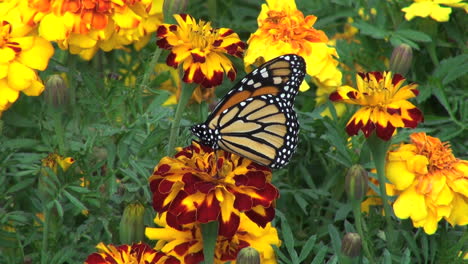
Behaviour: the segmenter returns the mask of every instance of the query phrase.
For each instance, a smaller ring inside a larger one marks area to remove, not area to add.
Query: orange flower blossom
[[[240,226],[234,235],[230,237],[219,235],[217,239],[215,250],[215,264],[220,264],[229,262],[234,264],[238,253],[241,249],[249,246],[256,249],[260,253],[261,263],[266,264],[276,264],[276,257],[272,245],[279,247],[281,244],[276,229],[269,223],[264,227],[260,227],[246,216],[242,213],[240,216]],[[174,256],[183,263],[200,263],[204,260],[203,251],[203,242],[200,224],[192,224],[186,225],[181,229],[175,229],[166,224],[166,212],[153,220],[160,227],[154,228],[150,227],[146,228],[146,235],[149,239],[158,240],[155,249],[161,251],[170,256]]]
[[[199,21],[198,24],[192,16],[185,14],[173,15],[179,25],[163,24],[158,29],[157,34],[160,39],[156,43],[161,48],[166,49],[171,51],[166,61],[168,65],[177,68],[181,63],[184,71],[183,81],[187,83],[197,83],[204,87],[208,88],[220,85],[223,79],[223,71],[231,81],[235,79],[236,75],[236,70],[231,61],[227,58],[225,54],[241,57],[245,46],[238,36],[233,30],[226,28],[212,28],[210,22]]]
[[[423,227],[426,234],[434,234],[437,229],[437,224],[443,217],[452,225],[468,225],[468,161],[458,159],[453,155],[448,143],[443,143],[437,138],[431,137],[422,132],[411,134],[411,144],[402,144],[396,149],[388,153],[386,168],[386,176],[400,193],[393,206],[394,211],[396,216],[403,219],[411,218],[414,227]]]
[[[278,190],[270,183],[272,175],[269,168],[254,163],[249,160],[221,150],[215,151],[210,148],[193,142],[191,146],[180,149],[175,158],[164,157],[154,170],[153,175],[149,178],[151,190],[153,194],[153,207],[159,213],[167,212],[167,221],[170,226],[177,229],[182,229],[182,225],[193,223],[206,223],[212,221],[219,221],[219,234],[228,237],[233,236],[238,229],[240,221],[240,213],[244,212],[252,221],[263,227],[274,218],[274,201],[279,195]]]
[[[350,104],[354,104],[362,106],[347,123],[346,130],[349,135],[356,135],[361,129],[367,138],[376,130],[377,136],[384,140],[389,140],[395,131],[397,127],[404,127],[415,128],[423,119],[422,112],[411,103],[407,99],[417,96],[419,92],[416,88],[416,84],[403,85],[405,78],[398,74],[392,75],[392,72],[370,72],[366,73],[360,73],[356,76],[357,82],[357,89],[347,86],[341,86],[329,96],[331,101],[341,101]]]
[[[336,87],[341,85],[342,73],[337,69],[338,61],[334,58],[338,56],[336,49],[327,45],[328,38],[324,32],[312,27],[318,18],[312,15],[304,17],[303,13],[297,9],[296,5],[294,0],[266,0],[266,4],[262,4],[262,9],[258,17],[258,28],[256,32],[252,34],[247,42],[249,46],[244,57],[244,62],[247,69],[254,65],[259,65],[278,56],[290,53],[298,54],[305,59],[307,67],[306,72],[317,82],[324,86],[331,86]],[[303,82],[300,89],[302,91],[309,89],[308,83]]]

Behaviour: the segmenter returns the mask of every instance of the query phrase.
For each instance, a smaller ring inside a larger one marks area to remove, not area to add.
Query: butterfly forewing
[[[280,168],[287,164],[297,145],[299,126],[293,107],[294,100],[305,74],[305,61],[298,55],[284,55],[267,62],[246,76],[229,91],[212,112],[205,123],[193,126],[192,131],[203,143],[216,149],[220,148],[226,151],[240,155],[260,164],[274,168]]]

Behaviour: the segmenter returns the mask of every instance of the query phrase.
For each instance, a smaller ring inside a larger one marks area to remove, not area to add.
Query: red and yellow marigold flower
[[[439,221],[444,218],[452,225],[468,225],[468,161],[458,159],[453,155],[448,143],[443,143],[437,138],[431,137],[421,132],[411,134],[411,144],[402,144],[395,150],[388,152],[386,168],[386,176],[400,193],[393,206],[396,216],[403,219],[411,218],[414,227],[423,227],[427,234],[435,233]]]
[[[128,263],[136,264],[179,264],[180,262],[174,257],[168,256],[161,252],[156,251],[146,244],[144,243],[136,243],[132,245],[127,245],[115,246],[111,244],[107,245],[101,242],[96,247],[99,252],[89,255],[84,264],[130,264]]]
[[[73,54],[78,54],[85,59],[91,59],[96,52],[100,49],[107,51],[114,49],[120,49],[129,44],[133,43],[138,50],[149,41],[150,33],[155,31],[162,21],[162,0],[100,0],[96,1],[84,0],[75,1],[69,0],[28,0],[29,4],[36,12],[34,16],[38,25],[39,35],[51,41],[57,42],[60,48],[67,49]]]
[[[452,11],[452,7],[457,8],[463,8],[468,13],[468,4],[462,0],[414,0],[414,3],[409,6],[402,9],[403,12],[405,12],[405,19],[410,20],[416,17],[427,17],[429,16],[433,19],[439,22],[444,22],[449,21],[450,15]]]
[[[272,175],[269,168],[256,164],[249,160],[221,150],[216,151],[195,142],[190,146],[180,149],[175,158],[164,157],[157,166],[149,179],[151,190],[153,194],[153,207],[158,213],[167,212],[167,222],[172,228],[182,229],[182,225],[193,223],[206,223],[212,221],[219,221],[219,234],[228,237],[232,236],[238,230],[241,212],[245,213],[254,222],[263,227],[274,218],[274,201],[279,195],[278,190],[270,183]]]
[[[54,172],[55,173],[57,173],[58,165],[63,171],[67,171],[68,169],[75,161],[72,157],[64,157],[59,155],[55,153],[50,153],[46,158],[42,159],[42,166],[51,168]]]
[[[17,32],[14,25],[7,21],[0,20],[0,114],[7,109],[18,99],[20,92],[30,96],[39,96],[45,88],[36,70],[45,70],[54,52],[53,46],[46,39],[32,35],[23,35],[30,32],[21,29]]]
[[[347,123],[346,130],[349,135],[356,135],[361,129],[366,137],[369,137],[375,129],[377,136],[384,140],[389,140],[397,127],[404,127],[415,128],[423,119],[422,112],[406,99],[412,98],[418,95],[417,85],[413,84],[403,85],[405,78],[398,74],[392,75],[392,72],[369,72],[367,73],[360,73],[356,76],[357,82],[357,89],[347,86],[341,86],[329,96],[330,100],[335,101],[341,101],[346,103],[360,105],[362,106]]]
[[[304,17],[303,13],[297,9],[296,5],[294,0],[266,0],[267,3],[262,5],[262,9],[258,17],[258,28],[256,32],[252,34],[247,42],[249,46],[244,57],[244,62],[247,69],[254,65],[259,65],[278,56],[291,53],[297,54],[301,56],[305,59],[307,67],[306,72],[319,82],[329,86],[332,85],[336,87],[341,85],[341,72],[337,69],[338,61],[334,58],[338,57],[336,49],[327,45],[328,39],[324,32],[312,27],[318,18],[312,15]],[[302,82],[301,91],[309,89],[308,83]]]
[[[157,34],[160,39],[156,43],[161,48],[166,49],[171,51],[166,61],[168,65],[177,68],[181,63],[184,71],[183,81],[187,83],[196,83],[208,88],[220,85],[223,80],[223,74],[224,72],[231,81],[236,78],[236,70],[231,62],[225,54],[241,57],[244,51],[245,45],[233,30],[226,28],[220,28],[216,29],[211,27],[211,23],[202,21],[197,22],[191,15],[183,14],[178,15],[173,15],[179,25],[165,24],[161,25],[157,30]]]
[[[240,214],[240,225],[236,233],[232,237],[218,236],[215,251],[215,263],[220,264],[230,262],[234,264],[238,253],[241,249],[249,246],[256,249],[260,254],[261,264],[277,264],[274,252],[273,245],[279,247],[281,244],[276,229],[269,223],[264,227],[260,227],[243,214]],[[182,229],[175,229],[169,226],[166,222],[166,214],[164,213],[154,219],[155,223],[161,227],[155,228],[146,227],[146,235],[149,239],[158,240],[155,249],[165,253],[166,255],[174,256],[183,263],[200,263],[204,260],[203,251],[203,243],[200,225],[196,224],[185,225]]]

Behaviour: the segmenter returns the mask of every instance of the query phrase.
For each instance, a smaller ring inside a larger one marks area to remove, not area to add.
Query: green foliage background
[[[91,61],[87,62],[58,49],[47,70],[40,75],[45,80],[50,74],[66,72],[70,88],[69,103],[57,109],[40,97],[21,97],[0,119],[0,227],[0,263],[82,263],[99,242],[120,244],[118,228],[123,209],[129,202],[140,201],[146,206],[145,225],[151,226],[154,215],[147,180],[156,164],[166,153],[166,142],[175,109],[161,105],[169,96],[168,92],[157,88],[170,77],[168,73],[153,76],[150,88],[144,92],[138,85],[156,47],[154,39],[142,52],[131,51],[129,63],[121,63],[125,51],[101,52]],[[402,9],[413,1],[376,1],[325,0],[297,1],[297,6],[306,15],[313,14],[319,17],[315,27],[325,31],[329,38],[342,30],[349,16],[360,31],[355,37],[360,43],[337,40],[338,59],[350,68],[343,73],[354,77],[356,63],[370,71],[388,70],[383,58],[389,58],[395,44],[406,43],[413,47],[414,61],[406,79],[419,83],[420,94],[414,102],[424,113],[425,121],[417,130],[399,132],[393,142],[406,141],[411,132],[424,131],[451,143],[455,156],[467,159],[468,93],[467,15],[462,9],[453,9],[449,22],[439,23],[429,18],[406,21]],[[289,166],[274,173],[274,183],[280,190],[281,196],[277,203],[277,216],[274,222],[284,243],[277,251],[279,263],[370,263],[364,258],[347,259],[340,253],[341,239],[345,233],[355,231],[351,206],[344,193],[344,176],[348,168],[358,162],[371,169],[370,157],[362,136],[352,137],[350,149],[344,127],[354,110],[350,108],[342,118],[323,118],[320,113],[327,105],[315,107],[315,87],[298,95],[296,107],[301,125],[299,147]],[[468,233],[466,227],[453,227],[441,220],[436,234],[430,236],[412,226],[411,221],[394,219],[397,229],[398,243],[390,247],[385,243],[384,220],[378,207],[365,217],[367,240],[378,263],[464,263],[459,254],[468,250]],[[211,21],[215,27],[231,27],[245,41],[257,28],[256,20],[262,2],[251,0],[211,1],[190,1],[187,12],[195,17]],[[55,174],[50,170],[46,188],[40,188],[38,180],[41,170],[41,160],[52,152],[72,157],[77,161],[68,171]],[[193,138],[187,128],[191,125],[204,120],[208,112],[208,103],[189,105],[183,117],[181,133],[176,145],[187,146]],[[37,214],[47,209],[52,210],[53,226],[37,226]],[[226,80],[215,92],[221,97],[233,84]],[[129,87],[123,84],[127,74],[136,77],[137,85]],[[241,79],[244,73],[241,59],[234,59]],[[87,188],[79,186],[81,176],[90,182]],[[360,8],[369,18],[365,20],[358,14]],[[110,78],[110,73],[120,73],[120,79]],[[6,231],[6,226],[13,227],[17,232]],[[163,62],[167,53],[163,52],[159,61]],[[81,210],[89,210],[87,217]]]

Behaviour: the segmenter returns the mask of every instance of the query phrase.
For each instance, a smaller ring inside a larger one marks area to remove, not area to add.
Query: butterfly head
[[[199,138],[202,144],[213,148],[216,149],[218,148],[217,143],[217,135],[216,131],[213,130],[208,127],[204,124],[199,124],[192,126],[190,129],[195,136]]]

